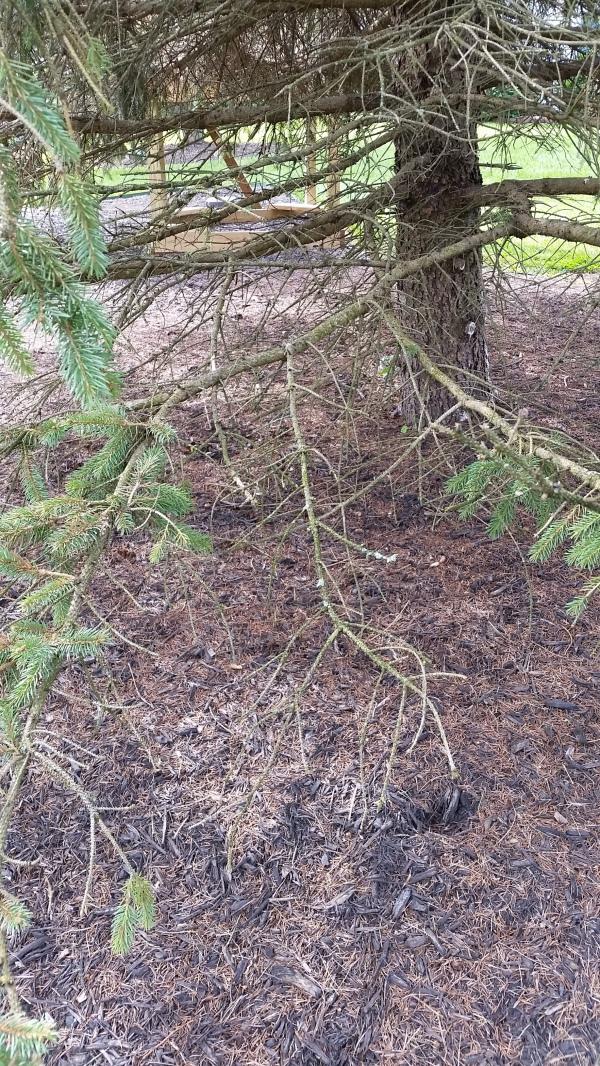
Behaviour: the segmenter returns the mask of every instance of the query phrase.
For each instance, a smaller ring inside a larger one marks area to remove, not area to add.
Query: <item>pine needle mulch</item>
[[[600,1053],[599,725],[600,673],[598,610],[591,609],[574,628],[562,611],[578,580],[559,560],[541,568],[525,565],[526,539],[491,544],[481,523],[438,522],[398,485],[395,499],[383,484],[356,515],[355,536],[398,554],[394,566],[360,562],[360,594],[339,553],[338,572],[350,605],[358,599],[370,621],[420,648],[434,668],[463,675],[431,686],[461,772],[460,789],[450,785],[437,734],[428,726],[412,753],[407,750],[420,710],[409,702],[384,805],[379,804],[398,713],[397,690],[378,679],[341,637],[291,716],[288,702],[326,636],[322,621],[312,620],[266,696],[259,698],[273,664],[296,628],[314,616],[317,600],[305,531],[295,529],[274,558],[272,528],[253,531],[251,543],[232,553],[231,546],[252,525],[248,512],[214,503],[215,464],[199,448],[185,464],[198,501],[197,524],[214,528],[216,554],[159,571],[146,568],[147,546],[117,547],[99,584],[108,616],[131,643],[111,647],[106,663],[65,674],[45,719],[43,740],[57,747],[76,781],[91,793],[133,864],[147,871],[158,891],[159,923],[123,961],[109,956],[109,930],[122,873],[100,837],[87,909],[79,914],[89,861],[89,821],[77,800],[40,773],[11,833],[11,855],[33,865],[13,867],[13,885],[32,909],[35,925],[13,949],[13,966],[25,1000],[34,1012],[49,1011],[62,1028],[63,1041],[49,1058],[53,1066],[179,1066],[186,1063],[225,1066],[353,1066],[358,1063],[550,1066],[597,1063]],[[494,349],[520,349],[508,381],[518,388],[540,380],[540,338],[524,334],[515,308],[495,324]],[[591,437],[595,418],[585,373],[562,385],[559,364],[529,403],[560,414],[578,395],[584,398]],[[568,322],[548,322],[543,356],[561,351]],[[582,326],[581,358],[590,358],[594,344],[594,320]],[[185,413],[187,429],[201,441],[200,409]],[[397,427],[390,419],[371,446],[392,443]],[[227,872],[227,834],[233,824],[232,873]]]

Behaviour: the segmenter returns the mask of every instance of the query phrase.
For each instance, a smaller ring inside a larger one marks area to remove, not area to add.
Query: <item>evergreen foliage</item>
[[[0,1066],[28,1066],[33,1063],[39,1063],[41,1055],[45,1052],[48,1046],[56,1040],[57,1032],[50,1018],[39,1019],[32,1019],[20,1012],[11,1012],[0,1017]]]
[[[69,132],[57,106],[38,79],[30,65],[9,57],[4,50],[0,48],[0,104],[13,113],[44,147],[48,153],[56,162],[63,164],[76,162],[79,157],[79,147]]]
[[[61,201],[69,225],[71,244],[76,259],[87,275],[93,278],[100,277],[105,273],[108,260],[99,224],[97,204],[88,186],[77,173],[65,171],[60,174],[59,188]]]
[[[150,931],[154,928],[156,920],[156,912],[154,892],[147,879],[137,874],[132,874],[128,879],[124,888],[121,901],[115,913],[112,926],[111,945],[113,952],[118,955],[125,955],[131,950],[137,930]]]
[[[16,170],[9,151],[0,147],[0,357],[12,371],[27,376],[36,371],[22,328],[35,324],[55,340],[60,374],[80,408],[29,427],[7,430],[2,436],[3,451],[14,454],[23,501],[0,514],[0,576],[17,590],[11,621],[0,634],[0,757],[4,760],[29,758],[32,732],[55,678],[70,663],[98,656],[111,638],[109,627],[79,621],[96,566],[113,538],[137,533],[154,537],[149,559],[157,564],[171,551],[208,551],[211,540],[185,522],[194,504],[187,488],[167,483],[168,445],[175,440],[175,430],[157,417],[144,422],[133,422],[118,402],[119,380],[113,361],[115,330],[100,305],[91,299],[76,273],[99,279],[108,264],[95,200],[76,168],[80,150],[65,125],[59,108],[28,65],[11,59],[0,50],[0,102],[27,126],[54,165],[57,191],[69,228],[69,248],[63,249],[24,217]],[[9,999],[0,1021],[0,1066],[36,1064],[56,1035],[50,1019],[28,1019]],[[154,894],[148,879],[131,871],[113,922],[112,947],[120,955],[131,949],[136,930],[151,931],[155,922]],[[47,453],[70,437],[83,438],[93,449],[88,459],[69,474],[57,492],[45,476]],[[31,916],[24,904],[0,884],[0,936],[11,936],[26,929]],[[102,49],[92,59],[96,74],[103,66]]]
[[[0,355],[10,368],[26,375],[32,373],[34,368],[18,324],[35,324],[45,330],[56,342],[62,375],[73,395],[84,406],[109,400],[118,388],[118,379],[112,368],[112,348],[115,332],[101,307],[89,297],[77,277],[75,270],[56,241],[41,233],[23,217],[15,167],[9,151],[3,147],[0,156]],[[99,222],[96,202],[85,182],[73,168],[79,159],[79,148],[67,129],[59,109],[26,65],[11,59],[0,49],[0,102],[27,126],[55,164],[59,198],[69,225],[71,254],[76,264],[91,278],[99,278],[105,273],[107,258]]]
[[[16,933],[28,927],[31,920],[31,916],[24,904],[13,895],[5,890],[0,890],[0,927],[9,935]]]
[[[569,566],[582,570],[594,570],[600,568],[600,506],[577,504],[567,507],[563,487],[551,462],[538,459],[533,455],[514,458],[506,454],[501,457],[490,453],[475,460],[447,481],[447,492],[459,498],[458,514],[465,519],[471,517],[484,507],[488,509],[487,530],[489,537],[497,539],[518,522],[520,517],[527,514],[535,519],[537,530],[529,554],[533,562],[544,563],[560,549],[564,549],[564,559]],[[577,619],[600,587],[600,576],[595,575],[584,583],[580,592],[565,606],[570,618]]]

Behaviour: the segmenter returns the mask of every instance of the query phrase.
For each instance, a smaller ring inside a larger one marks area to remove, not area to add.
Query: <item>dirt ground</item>
[[[12,966],[31,1012],[50,1012],[64,1037],[50,1057],[51,1066],[196,1066],[351,1066],[362,1064],[475,1066],[593,1064],[600,1062],[599,611],[592,607],[575,626],[563,612],[579,578],[558,559],[539,567],[526,562],[527,535],[490,542],[480,519],[462,525],[432,502],[422,506],[406,473],[381,483],[348,511],[348,536],[398,557],[392,565],[353,556],[333,540],[325,548],[346,602],[392,641],[407,640],[425,655],[430,669],[462,676],[431,681],[431,691],[461,772],[460,787],[451,785],[437,733],[430,723],[411,752],[420,708],[410,700],[394,752],[399,695],[340,637],[295,706],[293,697],[328,633],[319,610],[306,529],[289,524],[298,496],[269,524],[258,523],[248,507],[232,506],[202,402],[181,414],[185,469],[197,502],[194,523],[214,534],[214,554],[152,569],[144,539],[116,546],[96,586],[97,602],[127,643],[115,642],[103,663],[65,673],[44,721],[44,739],[56,748],[78,783],[91,793],[133,864],[148,873],[158,893],[159,923],[123,961],[109,955],[110,920],[124,872],[98,836],[95,874],[86,911],[80,914],[90,849],[88,817],[76,797],[36,771],[11,833],[10,854],[30,865],[12,867],[14,889],[31,906],[35,926],[14,946]],[[492,312],[491,355],[496,384],[539,419],[598,445],[600,373],[597,342],[600,314],[581,301],[583,283],[569,290],[518,284]],[[390,404],[356,423],[356,485],[397,447],[399,428]],[[297,325],[292,310],[278,320],[280,332]],[[329,429],[322,423],[313,432],[327,442]],[[388,773],[387,800],[379,803]]]

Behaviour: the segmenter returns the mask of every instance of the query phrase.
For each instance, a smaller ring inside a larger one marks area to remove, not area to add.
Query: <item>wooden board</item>
[[[175,234],[156,241],[153,246],[154,252],[158,254],[166,253],[185,254],[202,251],[225,251],[263,236],[269,236],[269,231],[252,229],[237,229],[217,230],[204,227],[191,229],[183,233]],[[325,246],[335,246],[339,244],[340,234],[332,237],[326,237],[311,243],[321,243]],[[276,234],[276,230],[271,233]]]
[[[256,231],[236,229],[222,230],[212,230],[204,228],[194,228],[182,233],[176,234],[160,239],[154,243],[154,252],[159,253],[169,252],[182,253],[187,253],[204,250],[222,250],[242,244],[254,239],[261,234]]]
[[[311,214],[320,209],[316,206],[298,202],[281,204],[273,203],[263,204],[241,208],[227,215],[226,220],[227,224],[232,223],[244,223],[261,222]],[[187,206],[179,210],[174,217],[175,222],[184,220],[188,218],[203,217],[205,209],[191,206]]]

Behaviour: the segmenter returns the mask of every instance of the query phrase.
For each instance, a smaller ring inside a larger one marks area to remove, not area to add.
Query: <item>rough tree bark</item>
[[[400,133],[395,146],[397,170],[413,160],[417,163],[414,185],[398,212],[397,255],[400,260],[430,252],[476,231],[480,220],[478,207],[456,207],[460,191],[482,182],[478,163],[476,126],[468,120],[467,87],[454,55],[432,48],[422,55],[414,75],[403,71],[399,98],[408,86],[418,95],[430,94],[433,88],[443,89],[449,101],[464,93],[464,107],[445,105],[445,113],[430,120],[426,114],[422,125]],[[481,253],[476,251],[408,279],[400,284],[398,291],[398,314],[406,331],[424,348],[433,360],[448,368],[457,368],[456,379],[469,392],[487,391],[489,367],[485,335]],[[414,383],[418,368],[402,364],[399,369],[399,383],[402,389],[399,412],[410,425],[418,422],[424,403],[431,418],[437,418],[454,402],[440,385],[422,375],[417,378],[420,397],[415,394]]]

